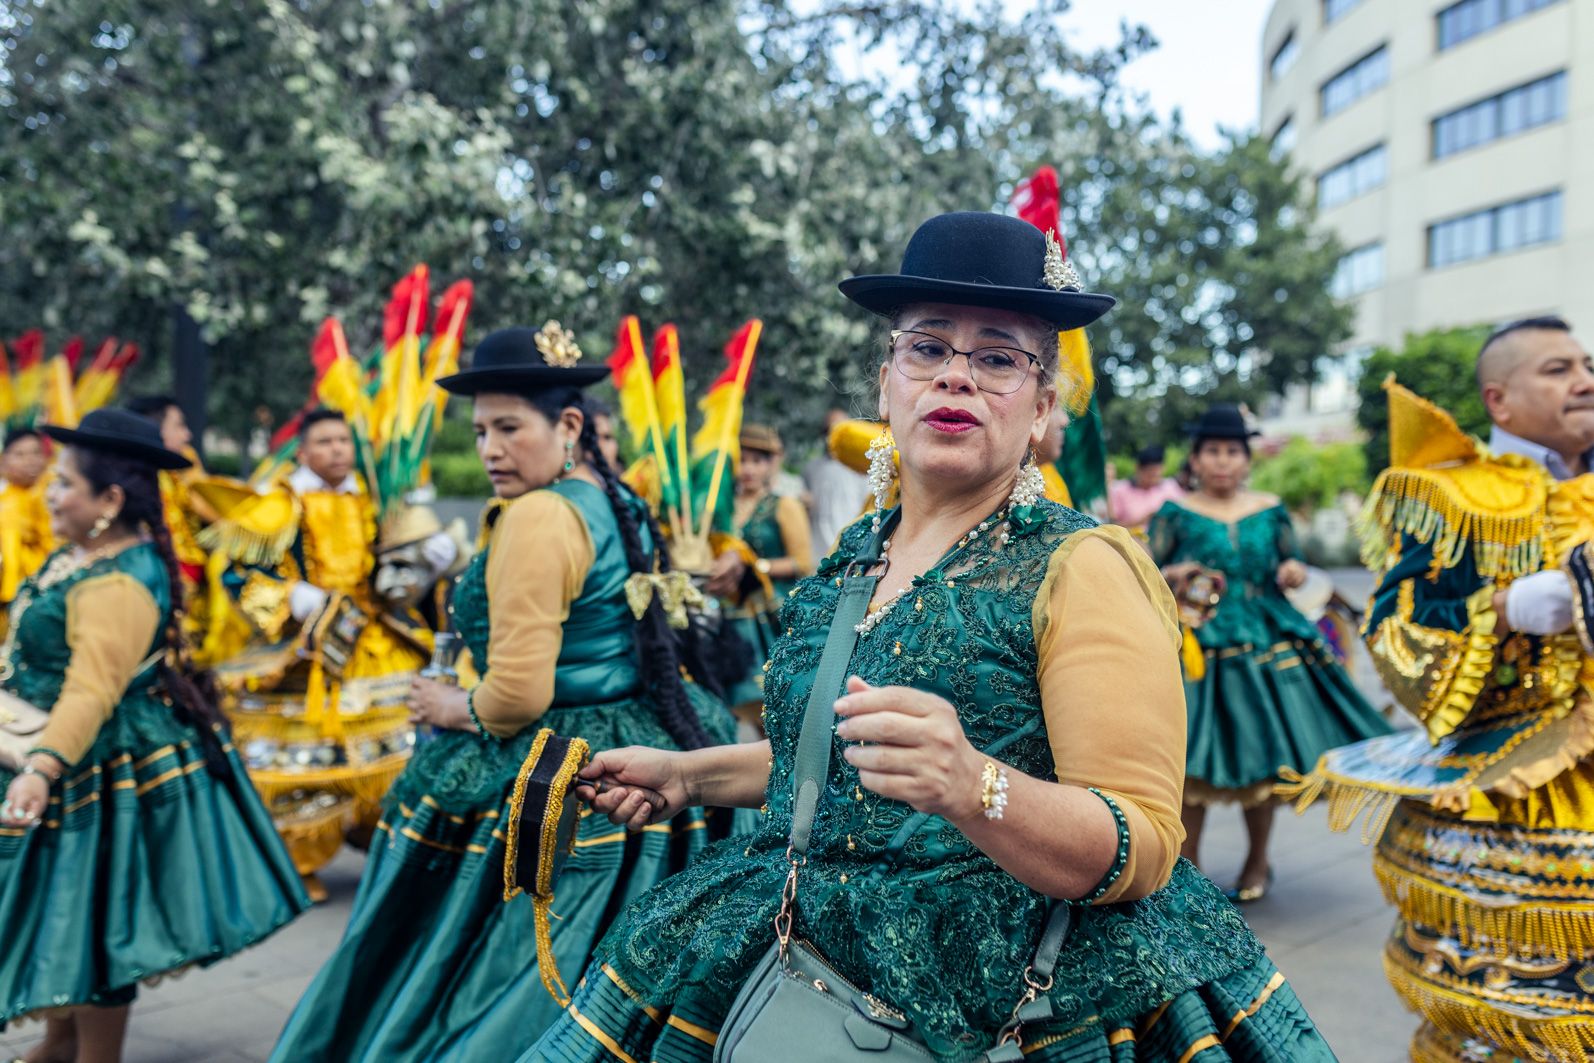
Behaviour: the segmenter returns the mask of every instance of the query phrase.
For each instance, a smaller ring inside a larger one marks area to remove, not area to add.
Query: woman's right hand
[[[682,754],[676,751],[635,746],[599,752],[580,773],[576,789],[577,797],[614,823],[633,831],[670,818],[692,803],[681,767]]]

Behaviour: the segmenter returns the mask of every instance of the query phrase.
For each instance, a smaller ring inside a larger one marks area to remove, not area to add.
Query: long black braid
[[[564,409],[575,408],[583,413],[583,427],[577,445],[599,478],[618,525],[630,570],[634,572],[653,572],[655,557],[659,572],[671,571],[671,561],[666,541],[652,515],[643,507],[633,507],[631,494],[602,455],[596,436],[595,418],[588,414],[584,396],[578,389],[559,387],[533,392],[522,396],[552,422],[556,422]],[[681,749],[696,749],[716,744],[704,728],[688,697],[675,638],[656,595],[635,627],[634,634],[646,686],[657,709],[661,724]],[[641,508],[655,549],[652,554],[644,547],[636,509]]]
[[[193,670],[182,631],[185,597],[181,570],[166,521],[157,470],[141,461],[103,451],[74,448],[79,471],[98,495],[113,485],[121,486],[125,499],[116,524],[131,533],[149,536],[166,570],[169,588],[170,609],[160,648],[165,651],[158,666],[159,679],[178,718],[198,730],[208,769],[218,777],[231,778],[233,769],[224,752],[223,739],[228,732],[226,720],[218,709],[214,684],[210,672]]]

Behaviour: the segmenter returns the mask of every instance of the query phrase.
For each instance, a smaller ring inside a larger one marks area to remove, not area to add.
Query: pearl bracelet
[[[1008,801],[1007,792],[1009,788],[1007,771],[993,761],[987,760],[982,769],[981,780],[982,784],[981,803],[985,818],[993,820],[1002,820]]]

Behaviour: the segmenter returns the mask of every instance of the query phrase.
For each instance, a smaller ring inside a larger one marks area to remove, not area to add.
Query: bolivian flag
[[[730,532],[733,519],[733,493],[735,466],[739,458],[739,439],[748,380],[752,370],[762,329],[762,321],[754,319],[744,324],[725,348],[726,367],[697,405],[705,418],[692,443],[693,475],[693,495],[701,500],[703,512],[697,530],[701,535],[713,530]]]

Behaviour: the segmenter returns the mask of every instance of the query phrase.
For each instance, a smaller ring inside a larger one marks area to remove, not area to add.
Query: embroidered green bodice
[[[595,559],[565,622],[555,676],[553,707],[588,705],[612,701],[638,693],[641,683],[634,638],[634,623],[623,591],[630,572],[617,521],[603,490],[583,480],[563,480],[543,489],[559,494],[574,506],[592,537]],[[486,575],[490,546],[478,552],[457,581],[453,610],[455,625],[478,667],[485,675],[490,637]],[[652,547],[640,502],[631,496],[629,501],[638,521],[645,550]]]
[[[844,975],[906,1013],[942,1057],[969,1058],[988,1047],[1013,1005],[1046,912],[1048,901],[1007,874],[946,821],[863,790],[837,738],[805,868],[800,876],[797,927]],[[772,941],[791,815],[791,777],[801,721],[839,591],[839,576],[870,530],[867,519],[851,526],[814,576],[799,582],[780,615],[785,634],[774,647],[766,679],[766,722],[772,754],[767,817],[758,832],[723,844],[640,901],[604,943],[601,956],[652,1005],[667,1006],[685,984],[730,996]],[[1053,503],[1041,503],[1035,519],[979,537],[926,574],[859,640],[849,670],[874,685],[904,685],[938,694],[955,704],[972,743],[1031,775],[1051,779],[1054,767],[1040,702],[1032,608],[1052,554],[1067,537],[1095,524],[1091,519]],[[1053,1000],[1061,1023],[1077,1024],[1099,1014],[1113,1021],[1140,1015],[1176,993],[1253,962],[1261,949],[1233,907],[1187,864],[1180,863],[1169,886],[1144,901],[1086,909],[1063,956]]]
[[[118,572],[127,573],[148,589],[160,612],[160,623],[148,653],[164,636],[171,609],[168,573],[155,547],[144,542],[88,565],[36,594],[38,574],[28,581],[17,600],[32,599],[20,616],[13,612],[12,620],[17,626],[12,655],[13,673],[4,688],[33,705],[49,711],[59,697],[73,653],[67,641],[69,593],[87,580]],[[188,732],[169,708],[154,664],[150,664],[132,678],[124,695],[82,762],[91,763],[105,750],[113,746],[137,748],[182,739]],[[39,571],[42,575],[56,555],[52,556]]]
[[[1147,531],[1153,557],[1159,566],[1192,561],[1225,575],[1228,586],[1212,617],[1196,633],[1204,648],[1270,644],[1272,634],[1260,615],[1262,610],[1306,637],[1311,637],[1310,623],[1290,606],[1277,583],[1277,570],[1284,561],[1302,557],[1291,520],[1283,506],[1276,505],[1247,516],[1231,524],[1197,513],[1174,502],[1168,502],[1152,517]]]

